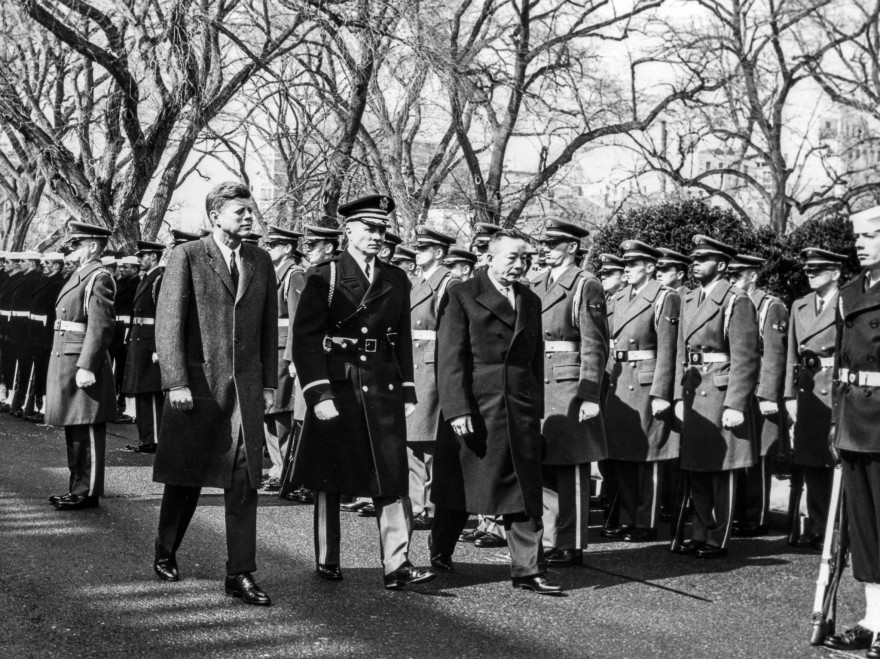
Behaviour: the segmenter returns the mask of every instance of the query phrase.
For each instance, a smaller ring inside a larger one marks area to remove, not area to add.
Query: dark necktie
[[[817,315],[820,315],[824,307],[824,301],[822,298],[818,298],[817,309]]]
[[[365,265],[365,274],[368,281],[371,281],[371,262],[367,261]]]
[[[705,290],[701,289],[698,296],[698,307],[702,304],[705,299]]]
[[[239,270],[237,265],[235,253],[233,253],[230,264],[230,272],[233,284],[233,287],[236,292],[238,291],[239,277]]]

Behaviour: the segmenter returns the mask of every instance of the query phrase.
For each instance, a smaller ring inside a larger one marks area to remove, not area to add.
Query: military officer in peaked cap
[[[176,247],[182,244],[200,239],[203,235],[196,233],[187,232],[176,229],[171,229],[172,239],[172,247]]]
[[[342,254],[310,268],[293,324],[293,359],[308,407],[294,462],[294,480],[317,491],[315,502],[315,542],[317,575],[328,580],[340,580],[340,495],[372,496],[378,519],[385,588],[396,590],[435,579],[435,572],[415,568],[408,559],[412,514],[409,498],[405,416],[414,412],[416,402],[410,323],[409,282],[404,272],[377,259],[395,202],[385,195],[371,195],[340,206],[339,212],[344,220],[348,246]]]
[[[302,239],[303,251],[307,259],[311,265],[316,265],[327,260],[335,255],[339,248],[340,241],[342,234],[341,230],[312,225],[305,225],[303,228],[304,234]]]
[[[625,284],[623,277],[625,264],[622,258],[612,254],[604,253],[599,256],[600,265],[598,275],[607,299],[609,298],[621,289]]]
[[[833,446],[842,463],[844,492],[849,525],[852,573],[855,580],[865,585],[866,613],[858,624],[825,640],[825,646],[841,650],[867,649],[869,659],[880,659],[880,518],[877,513],[880,508],[880,435],[877,430],[880,417],[880,284],[880,205],[850,216],[856,240],[856,252],[863,271],[840,289],[837,305],[838,332],[835,353],[832,417]]]
[[[658,249],[660,255],[657,261],[656,276],[658,281],[664,286],[674,291],[681,296],[688,275],[688,271],[693,262],[690,257],[674,250],[662,247]]]
[[[167,247],[164,243],[151,241],[137,241],[137,247],[144,276],[137,286],[132,303],[132,320],[122,389],[124,394],[134,398],[139,442],[125,447],[139,453],[155,453],[164,409],[164,398],[155,335],[156,314],[165,268],[161,264],[163,255]]]
[[[69,222],[67,241],[72,247],[71,255],[80,265],[61,290],[56,301],[53,345],[48,369],[45,420],[48,425],[64,426],[70,475],[68,492],[50,497],[50,503],[60,510],[76,510],[98,506],[104,487],[104,469],[106,422],[115,418],[115,400],[112,370],[108,352],[115,324],[113,303],[115,284],[110,272],[100,264],[100,259],[111,233],[109,229],[78,222]]]
[[[812,293],[793,301],[790,318],[785,383],[785,407],[793,425],[794,465],[801,471],[806,489],[806,503],[809,528],[797,540],[797,546],[821,549],[830,505],[834,460],[829,448],[828,441],[831,425],[832,377],[837,330],[835,322],[840,279],[847,257],[821,248],[810,247],[799,252]]]
[[[416,263],[420,269],[420,276],[414,279],[410,295],[410,315],[412,332],[415,392],[419,403],[414,412],[407,417],[407,449],[409,469],[409,494],[412,505],[415,530],[428,530],[433,507],[430,498],[433,475],[433,456],[440,426],[440,412],[437,388],[435,357],[436,359],[438,318],[446,301],[446,291],[449,286],[459,281],[442,262],[455,238],[424,226],[418,226],[416,230]]]
[[[768,534],[768,522],[772,468],[771,459],[779,451],[782,441],[787,446],[788,423],[784,403],[784,393],[788,332],[788,312],[783,302],[757,286],[759,272],[765,262],[764,258],[738,253],[729,266],[730,280],[733,285],[747,293],[755,305],[758,315],[759,347],[761,366],[756,394],[760,414],[756,416],[758,444],[758,459],[755,465],[740,473],[733,533],[734,537],[754,537]]]
[[[415,252],[407,247],[400,246],[395,249],[394,253],[390,259],[390,263],[403,269],[407,274],[411,276],[414,274],[416,266],[415,259]]]
[[[252,232],[246,236],[242,238],[242,242],[258,246],[260,245],[263,239],[263,235],[256,232]]]
[[[455,247],[450,247],[448,254],[444,260],[444,264],[448,267],[456,278],[463,281],[469,279],[472,275],[477,263],[477,255],[470,251]]]
[[[609,339],[604,294],[600,283],[594,276],[584,273],[576,263],[576,254],[581,242],[589,233],[585,228],[553,218],[544,220],[544,230],[541,242],[548,269],[533,284],[532,289],[541,299],[542,313],[544,365],[544,415],[542,421],[542,434],[547,445],[543,461],[545,509],[552,512],[544,515],[545,537],[555,537],[555,550],[546,557],[549,566],[563,567],[580,564],[588,542],[591,463],[607,458],[606,431],[600,411],[601,388],[608,356]],[[552,505],[554,495],[558,505]]]
[[[488,256],[488,247],[491,237],[503,229],[501,227],[491,223],[479,222],[474,224],[474,232],[470,248],[478,257],[477,268],[485,267]]]
[[[390,263],[398,246],[402,244],[403,240],[400,236],[390,231],[386,231],[385,235],[383,248],[378,256],[380,260],[386,263]]]
[[[684,295],[679,326],[675,400],[675,415],[682,423],[681,468],[688,472],[694,508],[693,538],[681,546],[678,551],[705,559],[725,557],[731,529],[736,490],[736,471],[756,463],[756,442],[753,404],[760,366],[756,309],[746,293],[732,286],[724,277],[737,250],[703,234],[694,237],[694,277],[701,287]]]

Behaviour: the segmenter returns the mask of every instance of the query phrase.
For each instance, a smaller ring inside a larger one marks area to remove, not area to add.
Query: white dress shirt
[[[373,256],[369,261],[370,268],[368,274],[366,269],[367,261],[363,254],[350,248],[347,251],[352,257],[361,269],[368,281],[372,283],[375,277],[377,259]]]
[[[233,250],[233,249],[217,240],[216,236],[212,236],[215,242],[218,246],[223,256],[228,269],[231,275],[232,269],[232,260],[234,257],[239,274],[239,283],[240,285],[241,278],[242,266],[240,252],[240,246]]]
[[[516,310],[515,297],[512,284],[506,287],[495,279],[491,271],[487,271],[490,280],[495,287],[508,301],[513,309]]]

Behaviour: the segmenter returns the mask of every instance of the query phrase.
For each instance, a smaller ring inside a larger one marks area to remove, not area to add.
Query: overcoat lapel
[[[804,343],[816,335],[826,330],[835,323],[838,300],[838,293],[836,292],[823,308],[820,314],[816,316],[816,294],[814,292],[802,300],[795,312],[798,318],[798,326],[805,329],[803,336],[799,337],[800,342]]]
[[[536,287],[538,293],[542,302],[542,311],[546,312],[560,302],[566,299],[566,294],[573,286],[577,278],[578,268],[575,266],[569,266],[553,283],[549,283],[550,274],[549,270],[543,274]]]
[[[369,284],[363,272],[350,254],[346,251],[340,255],[338,260],[339,270],[339,279],[342,291],[354,306],[359,306],[363,300],[369,286]]]
[[[686,340],[718,314],[722,312],[722,303],[731,285],[728,281],[721,280],[716,283],[710,296],[704,301],[702,305],[697,306],[697,302],[700,290],[699,288],[691,292],[689,299],[693,301],[693,305],[688,311],[694,311],[693,319],[689,324],[685,338]]]
[[[880,306],[880,285],[875,285],[867,290],[864,289],[865,281],[865,274],[864,272],[842,291],[844,316],[846,318],[858,312],[873,308]]]
[[[519,335],[525,328],[529,317],[537,315],[538,309],[533,308],[532,303],[533,299],[522,295],[522,291],[521,284],[518,283],[514,285],[515,294],[516,316],[513,339],[512,337],[511,346],[515,343]],[[507,303],[508,308],[510,303]]]
[[[249,249],[246,250],[243,244],[240,250],[240,258],[242,266],[242,271],[240,275],[240,280],[236,300],[243,297],[253,278],[255,269],[253,252]]]
[[[392,289],[392,285],[387,276],[387,266],[382,262],[374,258],[375,274],[362,300],[362,304],[366,305],[388,294]]]
[[[210,266],[218,276],[224,284],[229,294],[235,298],[236,294],[229,269],[224,258],[212,236],[210,234],[201,240]]]
[[[474,279],[475,297],[475,301],[491,312],[511,328],[514,328],[517,316],[515,310],[511,308],[509,301],[498,291],[489,279],[487,272],[483,271]]]
[[[647,310],[653,309],[653,302],[660,287],[659,283],[650,280],[645,286],[641,292],[636,295],[633,299],[629,300],[629,296],[631,291],[631,286],[628,286],[619,294],[617,303],[623,307],[622,313],[615,313],[615,323],[613,336],[617,337],[625,326],[631,322]],[[621,307],[615,307],[615,312],[616,310]]]

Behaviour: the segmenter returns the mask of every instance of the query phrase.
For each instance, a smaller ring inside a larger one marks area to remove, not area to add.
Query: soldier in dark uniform
[[[23,408],[27,391],[34,374],[33,352],[28,334],[30,305],[33,295],[43,278],[43,274],[40,253],[28,251],[21,254],[21,262],[22,274],[19,285],[11,300],[11,315],[9,327],[12,346],[17,358],[16,370],[18,374],[17,386],[10,400],[10,414],[19,418],[23,416]]]
[[[416,268],[415,259],[415,253],[413,250],[401,246],[396,248],[394,253],[390,259],[390,263],[403,269],[408,275],[412,276]]]
[[[140,282],[140,260],[134,256],[126,256],[121,258],[118,267],[119,275],[116,280],[117,290],[115,301],[116,323],[110,351],[113,364],[117,398],[117,410],[116,423],[134,423],[134,418],[126,414],[125,396],[123,392],[123,387],[133,309],[134,296]]]
[[[341,231],[335,229],[311,225],[307,225],[303,227],[304,234],[303,239],[303,252],[310,265],[316,265],[325,261],[333,257],[338,252],[341,235]]]
[[[386,231],[383,248],[382,249],[377,257],[380,260],[385,263],[390,263],[395,253],[398,246],[402,244],[403,240],[400,236],[390,231]]]
[[[270,224],[264,243],[272,259],[276,275],[278,306],[278,383],[273,404],[265,414],[267,428],[266,443],[272,465],[264,490],[277,491],[281,489],[281,476],[285,458],[288,454],[289,444],[293,440],[294,423],[293,414],[295,405],[296,373],[292,363],[292,337],[289,330],[291,320],[295,315],[296,309],[305,281],[303,268],[296,263],[303,255],[297,251],[298,240],[303,234]]]
[[[315,545],[318,576],[332,580],[340,580],[340,495],[371,496],[377,512],[386,589],[396,589],[433,580],[437,574],[413,567],[408,558],[412,516],[408,493],[405,415],[413,413],[415,402],[409,304],[409,282],[404,272],[377,259],[394,202],[385,195],[372,195],[340,206],[339,211],[346,223],[347,249],[339,256],[310,268],[293,324],[293,359],[308,407],[294,462],[294,481],[315,490]]]
[[[542,249],[548,269],[533,284],[532,289],[541,299],[542,311],[544,366],[544,413],[541,432],[546,442],[546,452],[543,459],[545,536],[552,534],[556,540],[543,542],[556,548],[546,557],[549,566],[562,567],[581,564],[588,543],[591,464],[607,458],[606,431],[600,411],[601,388],[608,356],[609,340],[604,294],[600,283],[594,276],[584,273],[576,263],[576,253],[582,240],[590,233],[586,229],[554,218],[545,219]]]
[[[478,258],[477,262],[476,269],[485,268],[488,258],[488,247],[491,237],[503,229],[500,226],[489,223],[479,222],[474,224],[474,232],[470,248],[471,251],[476,254]]]
[[[798,538],[796,546],[822,549],[830,503],[834,458],[829,450],[828,441],[831,425],[832,377],[837,330],[835,320],[841,271],[848,257],[815,247],[810,247],[800,252],[812,293],[793,301],[790,318],[785,386],[785,407],[793,425],[794,465],[801,471],[806,489],[806,502],[809,530]]]
[[[144,276],[139,283],[134,296],[132,308],[132,324],[126,360],[123,394],[134,397],[139,443],[128,445],[126,449],[139,453],[155,453],[161,424],[164,405],[164,395],[161,383],[161,375],[156,348],[155,330],[156,312],[165,268],[160,264],[167,245],[161,242],[137,241],[137,247]]]
[[[852,573],[855,580],[865,585],[866,613],[858,625],[825,639],[826,647],[847,651],[866,649],[869,659],[880,659],[880,507],[880,436],[877,432],[880,414],[880,286],[880,205],[851,216],[862,273],[840,289],[837,307],[837,340],[835,352],[832,418],[833,448],[842,463],[844,492],[849,526]]]
[[[433,508],[430,497],[433,474],[433,457],[440,427],[440,411],[437,390],[435,357],[436,353],[437,319],[446,301],[447,288],[458,281],[442,262],[456,238],[420,225],[416,230],[416,263],[421,274],[412,280],[410,295],[410,315],[412,332],[415,388],[419,403],[413,414],[407,417],[407,448],[409,471],[409,495],[413,510],[414,530],[430,529],[430,519]]]
[[[450,247],[448,254],[444,260],[444,264],[449,268],[455,278],[464,281],[472,277],[477,261],[477,255],[472,252],[460,248]]]
[[[757,287],[758,274],[766,259],[738,253],[729,266],[730,280],[732,284],[749,295],[757,309],[761,363],[758,387],[756,393],[760,414],[756,416],[758,443],[758,462],[740,474],[735,519],[732,533],[734,537],[756,537],[766,535],[769,531],[768,521],[773,458],[779,451],[781,444],[788,445],[788,424],[784,404],[784,393],[788,330],[788,312],[782,300]]]
[[[60,510],[76,510],[97,507],[104,490],[104,464],[106,433],[106,422],[115,416],[115,402],[113,378],[109,350],[115,324],[113,303],[115,284],[109,271],[101,265],[100,259],[111,232],[106,228],[70,221],[67,241],[72,247],[71,257],[81,265],[66,282],[57,298],[55,308],[54,338],[48,371],[45,416],[46,423],[55,426],[64,426],[70,475],[68,493],[50,496],[50,503]]]

